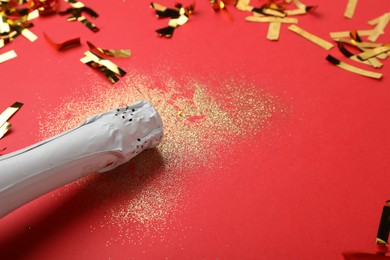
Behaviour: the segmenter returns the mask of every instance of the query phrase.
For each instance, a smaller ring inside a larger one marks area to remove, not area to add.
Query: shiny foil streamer
[[[218,11],[222,10],[226,10],[226,6],[224,2],[225,1],[219,0],[210,0],[210,4],[214,11],[218,12]]]
[[[390,51],[390,45],[386,45],[388,46],[383,46],[377,47],[373,49],[364,51],[364,52],[358,55],[358,58],[362,60],[366,60],[370,58],[377,57],[379,57],[379,55]]]
[[[357,5],[358,0],[348,0],[348,1],[344,15],[344,17],[351,19],[352,19],[353,16]]]
[[[371,41],[375,42],[381,34],[383,34],[386,27],[390,21],[390,13],[385,13],[385,14],[381,16],[373,31],[373,33],[367,38]]]
[[[103,54],[107,56],[119,58],[126,58],[131,56],[131,52],[130,49],[104,49],[97,47],[91,43],[92,42],[87,41],[87,45],[89,46],[90,50],[96,54],[98,52]]]
[[[56,14],[59,8],[59,1],[57,0],[31,0],[29,4],[29,8],[37,10],[40,13],[38,14],[44,16],[48,15]]]
[[[172,8],[168,8],[162,5],[152,2],[150,5],[151,8],[155,9],[156,16],[159,18],[170,18],[169,22],[167,27],[164,27],[156,30],[157,34],[161,37],[171,38],[175,29],[179,26],[183,25],[189,20],[189,15],[193,13],[195,9],[195,2],[187,7],[183,7],[183,5],[178,3]]]
[[[68,49],[82,45],[81,44],[80,39],[79,37],[67,40],[63,42],[59,43],[57,43],[51,40],[51,38],[45,33],[43,33],[45,39],[52,47],[58,51],[62,51]]]
[[[337,47],[338,45],[338,48],[343,55],[354,61],[371,66],[376,67],[374,68],[379,68],[383,66],[384,65],[375,59],[369,59],[365,61],[360,60],[357,56],[358,55],[351,52],[346,48],[342,42],[338,42]]]
[[[111,83],[114,83],[120,80],[119,79],[116,75],[123,76],[127,73],[126,72],[115,64],[114,63],[95,54],[90,51],[87,51],[84,53],[85,57],[81,58],[80,61],[85,64],[89,66],[102,72]]]
[[[310,41],[327,50],[331,50],[329,49],[333,48],[333,44],[330,43],[308,32],[295,25],[292,25],[288,27],[289,30],[294,32],[306,39]]]
[[[378,73],[362,69],[356,67],[343,62],[330,55],[329,54],[326,58],[329,62],[343,69],[351,72],[357,74],[368,77],[372,78],[379,79],[383,76],[381,73]]]
[[[70,14],[70,16],[66,19],[69,21],[79,21],[92,31],[97,33],[100,29],[86,18],[82,13],[86,13],[90,15],[94,19],[98,17],[99,15],[93,10],[82,3],[78,1],[65,0],[72,6],[64,11],[59,12],[60,15],[66,15]]]
[[[378,229],[376,241],[377,244],[382,245],[386,247],[388,247],[388,240],[390,229],[390,209],[389,205],[386,205],[384,206],[383,207],[380,222]]]
[[[11,124],[7,122],[23,105],[23,103],[17,102],[16,102],[13,104],[5,110],[0,114],[0,138],[2,138],[7,131],[8,131],[11,126]]]
[[[12,59],[16,57],[17,57],[17,55],[15,51],[13,50],[11,50],[5,53],[1,54],[0,55],[0,63],[2,63]]]
[[[115,74],[106,67],[93,61],[88,57],[84,57],[80,59],[81,62],[89,66],[90,67],[102,72],[111,83],[115,83],[120,80],[119,79]]]

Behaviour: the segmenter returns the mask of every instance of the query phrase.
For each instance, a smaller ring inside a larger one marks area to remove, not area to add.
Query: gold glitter
[[[234,80],[223,82],[220,87],[211,89],[207,84],[194,80],[180,83],[166,76],[160,76],[159,80],[165,84],[153,81],[151,77],[144,76],[140,73],[134,72],[114,87],[109,87],[96,83],[94,87],[94,95],[81,95],[72,99],[66,97],[58,107],[43,113],[40,122],[40,133],[44,139],[79,125],[86,117],[142,99],[150,101],[161,115],[164,125],[164,137],[162,142],[157,148],[145,151],[127,163],[107,174],[93,174],[69,186],[78,186],[84,189],[90,189],[94,196],[85,199],[97,202],[107,213],[101,227],[115,226],[120,228],[130,242],[134,236],[146,235],[145,230],[162,230],[181,212],[185,211],[186,203],[179,203],[187,196],[183,185],[189,177],[193,178],[200,169],[217,167],[233,153],[237,138],[252,137],[270,125],[272,116],[285,110],[277,98],[249,84],[244,85]],[[116,241],[124,243],[123,239],[114,238],[107,246]],[[135,233],[134,223],[143,232]],[[131,222],[131,230],[127,228]]]

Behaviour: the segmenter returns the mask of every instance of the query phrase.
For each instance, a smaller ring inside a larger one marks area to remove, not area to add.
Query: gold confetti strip
[[[369,62],[371,66],[372,66],[376,68],[381,68],[383,65],[383,63],[382,63],[375,58],[371,58],[367,59],[367,62]]]
[[[95,11],[90,8],[86,6],[81,2],[72,0],[64,0],[67,2],[71,5],[71,7],[64,11],[59,12],[60,15],[64,15],[68,14],[72,15],[66,19],[69,21],[79,21],[92,31],[97,33],[100,29],[97,27],[85,17],[82,13],[85,12],[89,14],[92,18],[96,18],[99,16]]]
[[[327,50],[331,50],[329,49],[333,48],[333,44],[330,43],[308,32],[295,25],[292,25],[288,27],[289,30],[294,32],[306,39],[310,41]]]
[[[23,30],[22,28],[21,34],[26,38],[32,42],[33,42],[39,38],[32,32],[29,29],[25,28]]]
[[[281,24],[281,22],[271,22],[269,25],[269,27],[267,35],[267,39],[275,41],[279,39]]]
[[[368,37],[368,40],[375,42],[378,38],[380,35],[384,33],[384,29],[385,29],[390,20],[390,13],[385,13],[385,14],[381,16],[381,17],[376,25],[375,29],[374,29],[372,34]]]
[[[168,21],[168,26],[157,30],[156,31],[159,36],[163,36],[167,38],[171,38],[175,29],[179,26],[183,25],[189,20],[189,16],[194,12],[195,8],[195,2],[190,5],[186,7],[179,3],[174,6],[174,8],[168,8],[159,4],[152,2],[150,5],[150,7],[156,10],[156,16],[160,18],[170,18],[169,23]]]
[[[326,58],[329,62],[337,66],[338,67],[348,71],[354,73],[364,76],[373,78],[378,79],[380,79],[383,75],[380,73],[378,73],[366,70],[353,66],[341,61],[330,55],[329,54]]]
[[[272,22],[284,23],[297,24],[298,22],[299,21],[295,18],[286,18],[263,16],[264,17],[254,16],[249,16],[245,17],[245,20],[251,22],[269,22],[274,23]]]
[[[390,51],[390,46],[382,46],[371,50],[367,50],[362,53],[357,55],[359,59],[364,60],[366,60],[370,58],[376,57],[381,54],[386,52]]]
[[[349,0],[344,14],[344,17],[351,19],[353,17],[357,4],[358,0]]]
[[[9,60],[14,58],[18,56],[17,55],[15,51],[13,50],[11,50],[2,54],[0,54],[0,63],[2,63]]]
[[[7,122],[23,105],[23,103],[17,102],[14,103],[14,104],[9,107],[0,114],[0,138],[2,138],[7,131],[8,131],[11,126],[11,124]]]
[[[335,41],[349,44],[350,45],[354,46],[364,51],[367,48],[374,48],[384,46],[381,44],[369,42],[358,42],[352,39],[340,38],[334,38]]]
[[[271,16],[280,17],[285,17],[286,15],[286,13],[276,10],[269,8],[263,8],[259,9],[253,9],[253,11],[262,13],[263,14]]]
[[[95,54],[90,51],[86,51],[84,54],[85,56],[89,58],[93,61],[108,68],[111,71],[119,75],[119,76],[123,76],[127,73],[126,72],[117,66],[117,65],[110,61],[106,59],[104,59]]]
[[[380,15],[382,16],[380,16],[369,21],[368,20],[368,24],[373,26],[378,24],[381,19],[382,19],[383,15]],[[389,14],[390,14],[390,12],[386,13],[384,15]]]
[[[241,11],[251,11],[255,8],[254,7],[249,5],[250,1],[251,0],[238,0],[236,6],[237,9]]]
[[[28,20],[26,21],[30,21],[39,17],[39,13],[38,9],[36,9],[29,13],[28,14],[26,19]]]
[[[286,16],[302,15],[307,13],[305,9],[301,9],[297,8],[299,9],[286,10],[285,13],[288,15]]]
[[[294,3],[297,7],[297,9],[287,10],[285,10],[285,13],[290,16],[293,15],[301,15],[306,14],[309,10],[313,10],[317,7],[315,6],[307,6],[298,0],[294,0]]]
[[[119,79],[115,74],[115,73],[111,71],[106,67],[93,61],[90,58],[85,56],[86,57],[81,58],[80,61],[90,67],[97,70],[101,71],[112,84],[113,84],[120,80]]]
[[[89,47],[92,52],[97,51],[111,57],[121,58],[125,58],[130,57],[131,53],[130,49],[120,49],[116,50],[112,49],[104,49],[97,47],[90,42],[88,40],[87,43]]]
[[[6,122],[0,127],[0,139],[8,132],[12,125],[10,123]]]
[[[338,32],[330,32],[330,36],[332,39],[336,39],[341,38],[350,37],[350,31],[342,31]],[[360,36],[369,36],[373,34],[374,30],[359,30],[357,31]]]
[[[358,58],[356,54],[351,53],[344,45],[342,42],[338,42],[338,47],[341,53],[345,56],[354,61],[357,62],[367,65],[372,66],[376,68],[379,68],[383,66],[384,65],[377,60],[378,59],[373,58],[363,61]]]

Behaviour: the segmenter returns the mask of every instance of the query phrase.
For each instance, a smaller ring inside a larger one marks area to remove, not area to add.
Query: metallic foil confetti
[[[59,6],[59,0],[31,0],[29,4],[29,8],[38,11],[40,16],[41,15],[43,16],[55,14],[58,10]]]
[[[373,26],[378,24],[383,17],[383,15],[390,14],[390,12],[388,12],[380,16],[369,21],[368,20],[368,24]]]
[[[330,55],[329,54],[326,58],[329,62],[343,69],[360,75],[377,79],[379,79],[383,76],[382,74],[358,68],[341,61]]]
[[[379,56],[379,55],[387,52],[390,51],[390,44],[388,45],[377,47],[373,49],[364,51],[363,53],[359,54],[358,53],[358,58],[362,60],[367,60],[367,59]]]
[[[175,29],[179,26],[183,25],[189,20],[189,16],[194,12],[195,8],[195,2],[189,6],[185,7],[181,4],[177,4],[172,8],[168,8],[159,4],[151,2],[150,7],[156,10],[156,16],[160,18],[170,18],[169,23],[168,21],[168,26],[157,30],[156,31],[159,36],[162,36],[167,38],[171,38]]]
[[[84,53],[85,57],[81,58],[80,61],[85,64],[102,72],[111,83],[115,83],[120,79],[114,74],[116,74],[122,77],[127,73],[122,69],[112,62],[97,55],[90,51],[87,51]]]
[[[285,13],[290,16],[293,15],[300,15],[305,14],[310,11],[314,11],[317,7],[318,6],[307,6],[298,0],[294,0],[293,2],[297,7],[297,9],[287,10],[285,10]]]
[[[330,43],[308,32],[295,25],[292,25],[288,27],[289,30],[294,32],[306,39],[310,41],[327,50],[331,50],[329,49],[333,48],[333,44]]]
[[[2,63],[9,60],[14,58],[18,56],[17,55],[15,51],[13,50],[11,50],[2,54],[0,54],[0,63]]]
[[[245,20],[251,22],[270,22],[270,23],[274,22],[283,23],[296,24],[298,23],[298,19],[294,18],[286,18],[267,16],[249,16],[245,17]]]
[[[279,39],[281,24],[281,22],[270,22],[268,31],[267,35],[267,39],[270,40],[274,41]]]
[[[226,8],[226,6],[223,0],[210,0],[210,4],[213,9],[213,10],[217,12],[221,10],[225,10]]]
[[[0,48],[14,40],[17,36],[22,35],[28,39],[33,42],[37,39],[37,36],[28,29],[34,25],[29,21],[36,17],[37,13],[35,10],[28,14],[28,9],[23,9],[23,12],[15,8],[11,8],[0,6],[0,36],[1,34],[0,43]]]
[[[120,80],[119,79],[115,74],[106,67],[93,61],[88,57],[84,56],[86,57],[81,58],[80,61],[85,64],[92,68],[96,69],[102,72],[111,83],[115,83]]]
[[[286,15],[286,13],[284,11],[284,9],[278,6],[277,8],[275,7],[273,8],[268,5],[263,5],[262,7],[258,8],[253,8],[252,11],[260,14],[277,17],[285,17]]]
[[[389,234],[390,232],[390,210],[389,201],[386,202],[388,203],[384,206],[383,207],[380,222],[378,229],[376,241],[377,244],[386,248],[386,250],[387,252]]]
[[[45,39],[52,47],[58,51],[62,51],[68,49],[82,45],[81,44],[80,39],[79,37],[67,40],[63,42],[59,43],[57,43],[51,40],[51,38],[45,33],[43,33]]]
[[[2,138],[7,131],[8,131],[11,126],[11,124],[7,122],[23,105],[23,103],[17,102],[14,103],[14,104],[9,107],[0,114],[0,138]]]
[[[236,7],[238,10],[245,11],[251,11],[255,8],[254,7],[249,5],[250,1],[251,0],[237,0]]]
[[[373,59],[369,59],[364,61],[360,60],[357,56],[357,54],[354,54],[347,49],[342,42],[339,41],[338,43],[338,47],[341,53],[345,56],[349,58],[354,61],[378,68],[382,67],[384,65],[375,59],[375,62]]]
[[[351,38],[352,39],[358,42],[362,42],[362,40],[357,30],[352,30],[349,35]]]
[[[351,19],[352,19],[353,16],[358,2],[358,0],[348,0],[348,1],[344,15],[344,17]]]
[[[0,139],[8,132],[12,125],[10,123],[6,122],[0,127]]]
[[[60,15],[65,15],[69,14],[72,15],[67,18],[68,21],[79,21],[92,31],[94,32],[98,32],[99,28],[97,27],[84,16],[83,13],[86,13],[90,15],[94,19],[98,17],[98,15],[95,11],[90,8],[85,6],[82,2],[71,0],[64,0],[67,2],[72,6],[64,11],[59,12]]]
[[[330,36],[332,39],[336,39],[340,38],[349,37],[351,32],[352,31],[341,31],[339,32],[330,32]],[[368,36],[372,35],[373,31],[374,30],[359,30],[357,31],[360,36]]]
[[[249,22],[270,22],[269,27],[267,35],[267,39],[270,40],[278,40],[279,38],[281,23],[296,23],[298,22],[296,18],[285,18],[269,16],[260,16],[255,13],[254,12],[255,16],[249,16],[245,17],[245,20]]]
[[[87,43],[91,51],[95,53],[99,52],[107,56],[119,58],[125,58],[130,57],[131,53],[130,49],[104,49],[97,47],[90,42],[88,40]]]
[[[372,34],[368,37],[369,40],[375,42],[378,38],[380,35],[384,33],[384,30],[390,21],[390,13],[385,13],[385,14],[381,16],[377,24],[376,25],[375,29],[374,29]]]

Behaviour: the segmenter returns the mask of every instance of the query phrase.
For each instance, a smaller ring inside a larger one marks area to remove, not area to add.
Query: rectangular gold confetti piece
[[[84,55],[92,60],[92,61],[97,63],[106,67],[111,71],[121,76],[123,76],[127,73],[124,71],[115,64],[112,62],[106,59],[102,59],[102,58],[95,54],[90,51],[86,51],[84,54]]]
[[[274,41],[279,39],[281,24],[280,22],[271,22],[269,25],[269,27],[267,37],[268,40],[272,40]]]
[[[327,50],[331,50],[329,49],[333,48],[333,44],[330,43],[308,32],[295,25],[292,25],[287,28],[308,40],[314,43]]]
[[[390,50],[390,46],[382,46],[373,49],[364,51],[364,52],[357,55],[359,59],[363,60],[367,60],[367,59],[375,57],[381,54],[389,51]]]
[[[92,52],[96,51],[111,57],[124,58],[130,57],[131,53],[130,49],[103,49],[92,44],[91,42],[87,41],[87,44]]]
[[[14,103],[14,104],[9,107],[0,114],[0,126],[3,126],[8,120],[8,119],[12,117],[12,115],[16,113],[23,105],[23,103],[17,102]]]
[[[376,68],[380,68],[384,65],[382,63],[375,58],[370,58],[366,60],[370,65]]]
[[[39,17],[39,13],[38,9],[35,9],[35,10],[29,13],[28,13],[27,17],[27,21],[29,21],[35,19]]]
[[[285,12],[288,16],[301,15],[305,14],[307,13],[305,9],[294,9],[290,10],[285,10]]]
[[[6,134],[12,125],[10,123],[6,122],[0,127],[0,139]]]
[[[372,33],[368,38],[368,40],[375,42],[378,38],[380,35],[384,33],[384,29],[385,29],[390,20],[390,13],[385,13],[380,19]]]
[[[378,24],[381,19],[383,16],[382,14],[381,16],[380,16],[369,21],[368,20],[368,24],[373,26]],[[390,14],[390,12],[386,13],[383,15]]]
[[[251,0],[238,0],[236,6],[236,8],[242,11],[252,11],[254,7],[249,5],[250,1]]]
[[[14,50],[11,50],[2,54],[0,54],[0,63],[2,63],[9,60],[14,58],[18,56],[17,55]]]
[[[253,22],[270,22],[287,23],[294,24],[298,23],[298,20],[295,18],[288,18],[272,17],[266,16],[268,17],[249,16],[248,15],[245,19],[246,21]]]
[[[346,37],[350,37],[350,31],[342,31],[338,32],[330,32],[330,37],[333,39],[343,38]],[[373,30],[359,30],[357,31],[360,36],[369,36],[375,31]]]
[[[285,13],[269,8],[266,8],[262,9],[263,14],[277,17],[285,17],[286,15]]]
[[[29,29],[25,28],[21,31],[21,34],[26,38],[32,42],[33,42],[39,38],[32,32]]]
[[[353,17],[357,4],[358,0],[349,0],[344,14],[345,17],[351,19]]]
[[[350,72],[355,73],[360,75],[377,79],[379,79],[383,76],[382,75],[381,73],[372,72],[367,70],[361,69],[343,62],[337,59],[330,55],[329,54],[326,58],[329,62],[341,68]]]

